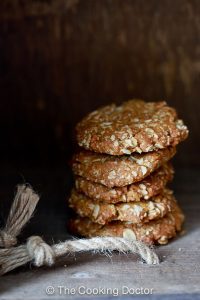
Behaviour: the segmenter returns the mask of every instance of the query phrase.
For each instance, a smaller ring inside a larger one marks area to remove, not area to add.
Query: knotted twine
[[[34,192],[32,188],[26,185],[18,185],[17,192],[9,213],[7,221],[4,229],[0,230],[0,255],[0,276],[18,267],[31,262],[37,267],[44,266],[51,266],[55,263],[57,258],[72,253],[91,251],[107,253],[105,251],[117,251],[121,253],[126,253],[126,252],[139,254],[142,259],[148,264],[159,264],[159,259],[155,252],[148,246],[141,242],[118,237],[97,237],[86,239],[79,239],[69,240],[49,246],[40,236],[33,236],[29,237],[26,244],[23,244],[17,247],[12,247],[17,244],[17,237],[25,225],[30,219],[39,200],[39,196]]]
[[[39,196],[35,193],[31,187],[27,185],[18,185],[17,187],[17,191],[6,222],[5,228],[2,230],[0,230],[0,247],[7,248],[11,247],[17,244],[17,238],[16,238],[20,233],[22,229],[30,219],[32,215],[39,200]]]

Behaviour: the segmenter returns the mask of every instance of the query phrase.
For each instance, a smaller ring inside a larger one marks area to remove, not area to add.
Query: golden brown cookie
[[[166,105],[166,102],[145,102],[141,100],[132,100],[125,102],[120,106],[113,105],[106,106],[95,111],[86,116],[77,126],[77,138],[79,146],[83,147],[88,150],[94,151],[100,153],[105,153],[113,155],[117,155],[130,154],[134,152],[147,152],[165,148],[171,146],[175,146],[180,142],[187,138],[188,134],[188,130],[181,119],[177,119],[176,110]]]
[[[89,151],[84,150],[80,152],[74,156],[73,169],[74,174],[83,177],[88,180],[98,183],[102,184],[110,188],[117,186],[125,186],[133,183],[142,180],[169,160],[175,155],[176,151],[175,147],[170,147],[164,149],[152,152],[139,154],[134,153],[132,155],[114,156],[103,154],[99,154]]]
[[[81,194],[74,190],[72,191],[71,196],[69,200],[69,206],[76,211],[76,213],[83,217],[89,217],[92,221],[103,225],[115,220],[131,222],[135,224],[140,223],[145,223],[151,220],[160,218],[164,216],[169,212],[170,212],[173,206],[173,203],[175,200],[173,196],[172,191],[166,189],[161,192],[163,193],[153,197],[148,201],[140,201],[136,203],[132,202],[128,203],[106,204],[103,202],[96,203],[90,198]]]
[[[76,190],[81,193],[82,193],[96,201],[96,202],[103,201],[107,203],[129,202],[134,201],[147,200],[161,192],[164,188],[168,182],[172,180],[174,172],[171,164],[167,163],[141,181],[139,182],[122,187],[115,187],[111,189],[101,184],[95,183],[77,175],[75,182]]]
[[[178,205],[174,203],[173,211],[169,213],[164,217],[160,219],[151,221],[147,223],[143,224],[134,224],[127,222],[114,221],[105,225],[101,225],[93,222],[90,219],[78,217],[70,222],[70,227],[71,231],[76,234],[86,237],[105,236],[117,237],[121,237],[138,240],[143,242],[147,244],[156,244],[154,243],[163,244],[167,244],[169,239],[175,237],[178,231],[180,231],[184,220],[184,216],[181,210]]]

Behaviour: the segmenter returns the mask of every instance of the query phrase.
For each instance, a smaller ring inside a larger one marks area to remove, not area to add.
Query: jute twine
[[[97,237],[86,239],[77,239],[69,240],[49,246],[40,236],[33,236],[29,237],[26,243],[18,246],[19,247],[14,247],[17,243],[17,237],[21,232],[22,229],[30,219],[39,200],[39,196],[30,186],[24,185],[19,185],[17,188],[17,192],[8,216],[5,228],[0,230],[0,276],[18,267],[31,262],[37,267],[45,265],[47,266],[51,266],[55,263],[57,258],[71,253],[91,251],[107,253],[105,251],[117,251],[123,253],[136,253],[148,264],[159,264],[159,259],[155,252],[148,246],[141,242],[118,237]]]

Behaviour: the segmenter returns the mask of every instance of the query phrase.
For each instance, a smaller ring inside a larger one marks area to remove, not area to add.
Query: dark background
[[[65,211],[65,200],[71,187],[70,159],[75,148],[74,127],[78,120],[88,112],[110,102],[119,102],[135,97],[155,101],[163,99],[176,108],[190,130],[189,139],[179,146],[175,161],[178,172],[184,171],[187,177],[191,168],[198,168],[200,163],[199,151],[200,145],[199,133],[200,87],[200,0],[125,0],[47,0],[0,0],[0,158],[1,164],[0,173],[1,197],[4,201],[0,200],[1,210],[6,210],[12,198],[14,186],[19,182],[30,182],[41,193],[43,201],[39,205],[38,211],[42,210],[45,216],[60,210]],[[54,223],[43,225],[43,231],[53,230],[53,226],[63,226],[65,214],[61,222],[58,217]],[[36,221],[34,232],[42,226]]]
[[[1,159],[33,162],[38,164],[46,162],[50,163],[60,160],[66,160],[71,156],[73,142],[72,135],[74,126],[78,120],[88,112],[111,101],[118,102],[135,97],[156,101],[162,99],[177,108],[180,116],[184,119],[190,130],[190,140],[185,143],[177,157],[178,163],[188,165],[200,163],[199,154],[200,141],[199,136],[200,84],[200,6],[199,1],[178,0],[174,1],[140,0],[88,0],[84,1],[80,0],[28,0],[3,0],[0,4],[0,97]]]

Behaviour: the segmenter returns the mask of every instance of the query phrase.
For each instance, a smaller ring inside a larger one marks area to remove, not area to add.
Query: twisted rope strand
[[[32,215],[39,200],[39,196],[34,192],[32,188],[26,185],[18,185],[16,194],[12,205],[9,213],[5,227],[5,228],[0,230],[0,247],[3,248],[8,248],[13,246],[16,245],[17,241],[17,237],[21,232],[22,229],[30,219]]]
[[[133,240],[128,240],[123,238],[117,237],[96,237],[88,239],[71,240],[51,246],[44,242],[41,237],[37,236],[33,236],[28,239],[27,244],[12,248],[8,249],[4,249],[0,250],[0,276],[14,269],[27,263],[32,261],[35,266],[39,267],[44,265],[51,266],[55,263],[56,258],[63,256],[70,253],[84,252],[94,250],[98,250],[98,252],[112,251],[127,252],[139,254],[147,264],[159,264],[159,260],[157,256],[154,251],[144,244],[140,242]]]

